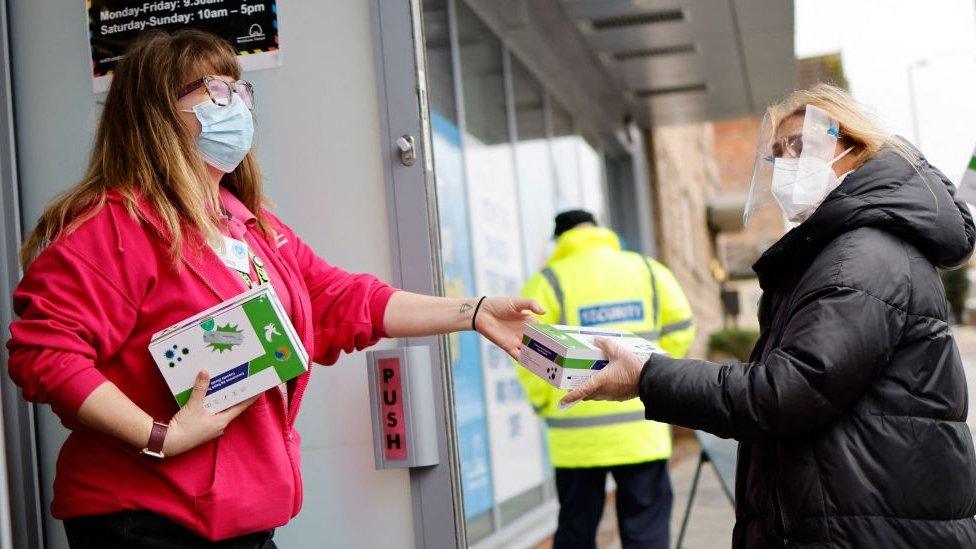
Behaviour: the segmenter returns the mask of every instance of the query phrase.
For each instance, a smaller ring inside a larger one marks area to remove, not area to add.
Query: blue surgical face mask
[[[232,172],[241,162],[251,149],[254,131],[253,118],[251,112],[240,97],[235,92],[232,96],[231,104],[227,106],[218,106],[209,99],[193,106],[191,110],[186,110],[182,112],[193,112],[201,125],[201,132],[197,139],[198,150],[206,163],[226,173]]]

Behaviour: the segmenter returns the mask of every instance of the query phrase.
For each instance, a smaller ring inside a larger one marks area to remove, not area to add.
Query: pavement
[[[733,507],[721,486],[715,469],[707,462],[702,469],[694,501],[690,510],[687,528],[681,549],[712,549],[718,547],[730,547],[735,518]],[[698,456],[699,445],[691,438],[685,442],[677,443],[688,445],[692,455],[672,461],[671,476],[674,495],[674,507],[672,513],[671,527],[672,547],[677,547],[676,543],[684,516],[695,471],[699,460]]]
[[[734,523],[734,512],[720,485],[718,478],[710,465],[706,464],[702,471],[684,540],[680,549],[707,549],[729,547]],[[671,478],[675,497],[671,523],[672,547],[677,547],[676,542],[685,510],[698,459],[699,447],[693,438],[678,438],[675,442],[675,450],[671,463]],[[976,326],[956,326],[953,331],[966,369],[967,382],[970,399],[976,398]],[[599,549],[617,549],[621,547],[615,523],[612,501],[610,496],[599,532],[598,545]],[[970,404],[968,422],[971,432],[976,436],[976,405]]]

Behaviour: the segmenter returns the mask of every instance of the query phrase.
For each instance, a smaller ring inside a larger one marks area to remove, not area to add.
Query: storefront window
[[[547,89],[463,2],[453,2],[449,11],[447,0],[425,0],[424,9],[435,174],[437,185],[445,289],[448,295],[517,295],[528,277],[541,268],[552,249],[553,216],[563,209],[586,207],[606,222],[607,211],[602,152],[578,135],[572,114],[553,100]],[[529,405],[509,357],[496,347],[470,333],[452,337],[450,342],[467,537],[470,544],[486,538],[550,499],[552,470],[546,456],[542,424]]]
[[[452,297],[476,295],[463,158],[453,75],[453,64],[447,7],[445,0],[431,0],[424,3],[425,31],[429,81],[433,152],[434,152],[445,294]],[[484,383],[478,336],[472,332],[461,332],[450,335],[449,346],[454,384],[455,408],[463,497],[469,539],[476,540],[493,531],[491,511],[493,502]]]
[[[511,71],[516,127],[515,156],[516,160],[525,258],[525,277],[529,276],[541,268],[551,250],[551,238],[554,228],[553,219],[556,213],[556,193],[549,147],[546,131],[544,90],[541,85],[514,56],[511,61]]]
[[[578,145],[573,120],[569,112],[553,99],[550,103],[552,134],[550,139],[553,169],[556,180],[556,199],[557,211],[579,208],[583,206],[583,201],[579,169]]]
[[[524,280],[523,253],[516,171],[507,112],[502,43],[472,12],[459,2],[457,6],[457,23],[465,122],[463,139],[476,285],[479,293],[493,295],[518,293]],[[542,451],[539,424],[516,377],[510,358],[500,349],[482,340],[482,359],[487,408],[493,491],[503,524],[506,518],[505,507],[511,501],[521,502],[524,495],[537,489],[543,481]]]
[[[592,212],[601,223],[609,224],[607,210],[606,183],[604,173],[603,153],[588,140],[580,136],[576,136],[578,156],[582,207]]]

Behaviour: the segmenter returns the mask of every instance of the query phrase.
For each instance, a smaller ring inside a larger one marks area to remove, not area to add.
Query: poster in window
[[[280,65],[277,7],[277,0],[161,0],[149,1],[127,0],[86,0],[86,6],[94,92],[101,92],[108,89],[112,72],[128,46],[139,36],[152,30],[174,31],[185,28],[194,28],[212,33],[224,39],[236,49],[243,70],[256,70]]]
[[[469,221],[474,259],[475,286],[479,294],[494,295],[518,295],[525,276],[516,175],[510,143],[506,140],[494,140],[488,132],[475,133],[485,128],[469,125],[463,139],[466,174]],[[511,359],[505,351],[481,338],[481,360],[486,398],[493,493],[497,504],[501,504],[542,484],[545,477],[540,424],[517,376]]]
[[[482,374],[479,337],[473,331],[465,331],[449,336],[454,386],[455,415],[460,462],[465,518],[469,520],[490,510],[493,504],[491,471],[485,390]],[[456,298],[476,295],[468,211],[465,195],[465,182],[460,130],[452,121],[436,111],[432,111],[431,118],[433,151],[436,158],[435,169],[439,215],[445,295]]]

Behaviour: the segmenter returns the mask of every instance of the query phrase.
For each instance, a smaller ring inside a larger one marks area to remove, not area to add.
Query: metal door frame
[[[405,290],[432,295],[443,295],[442,265],[440,255],[439,228],[427,92],[426,59],[421,0],[372,0],[372,17],[382,149],[386,151],[382,161],[386,185],[394,279],[397,286]],[[410,471],[415,547],[465,547],[466,543],[459,457],[454,410],[453,383],[446,336],[422,338],[407,338],[400,340],[400,345],[425,345],[430,347],[432,360],[437,372],[433,388],[440,463],[432,467],[415,468]],[[395,143],[400,136],[415,136],[418,160],[411,166],[402,165]]]
[[[7,352],[4,344],[0,349],[0,408],[4,446],[0,454],[0,546],[21,549],[43,547],[43,518],[37,462],[37,446],[33,405],[22,399],[19,390],[7,374]],[[0,2],[0,259],[0,334],[4,343],[9,337],[9,325],[13,318],[12,292],[20,278],[18,251],[21,241],[21,221],[18,185],[9,41],[9,25],[6,2]]]

